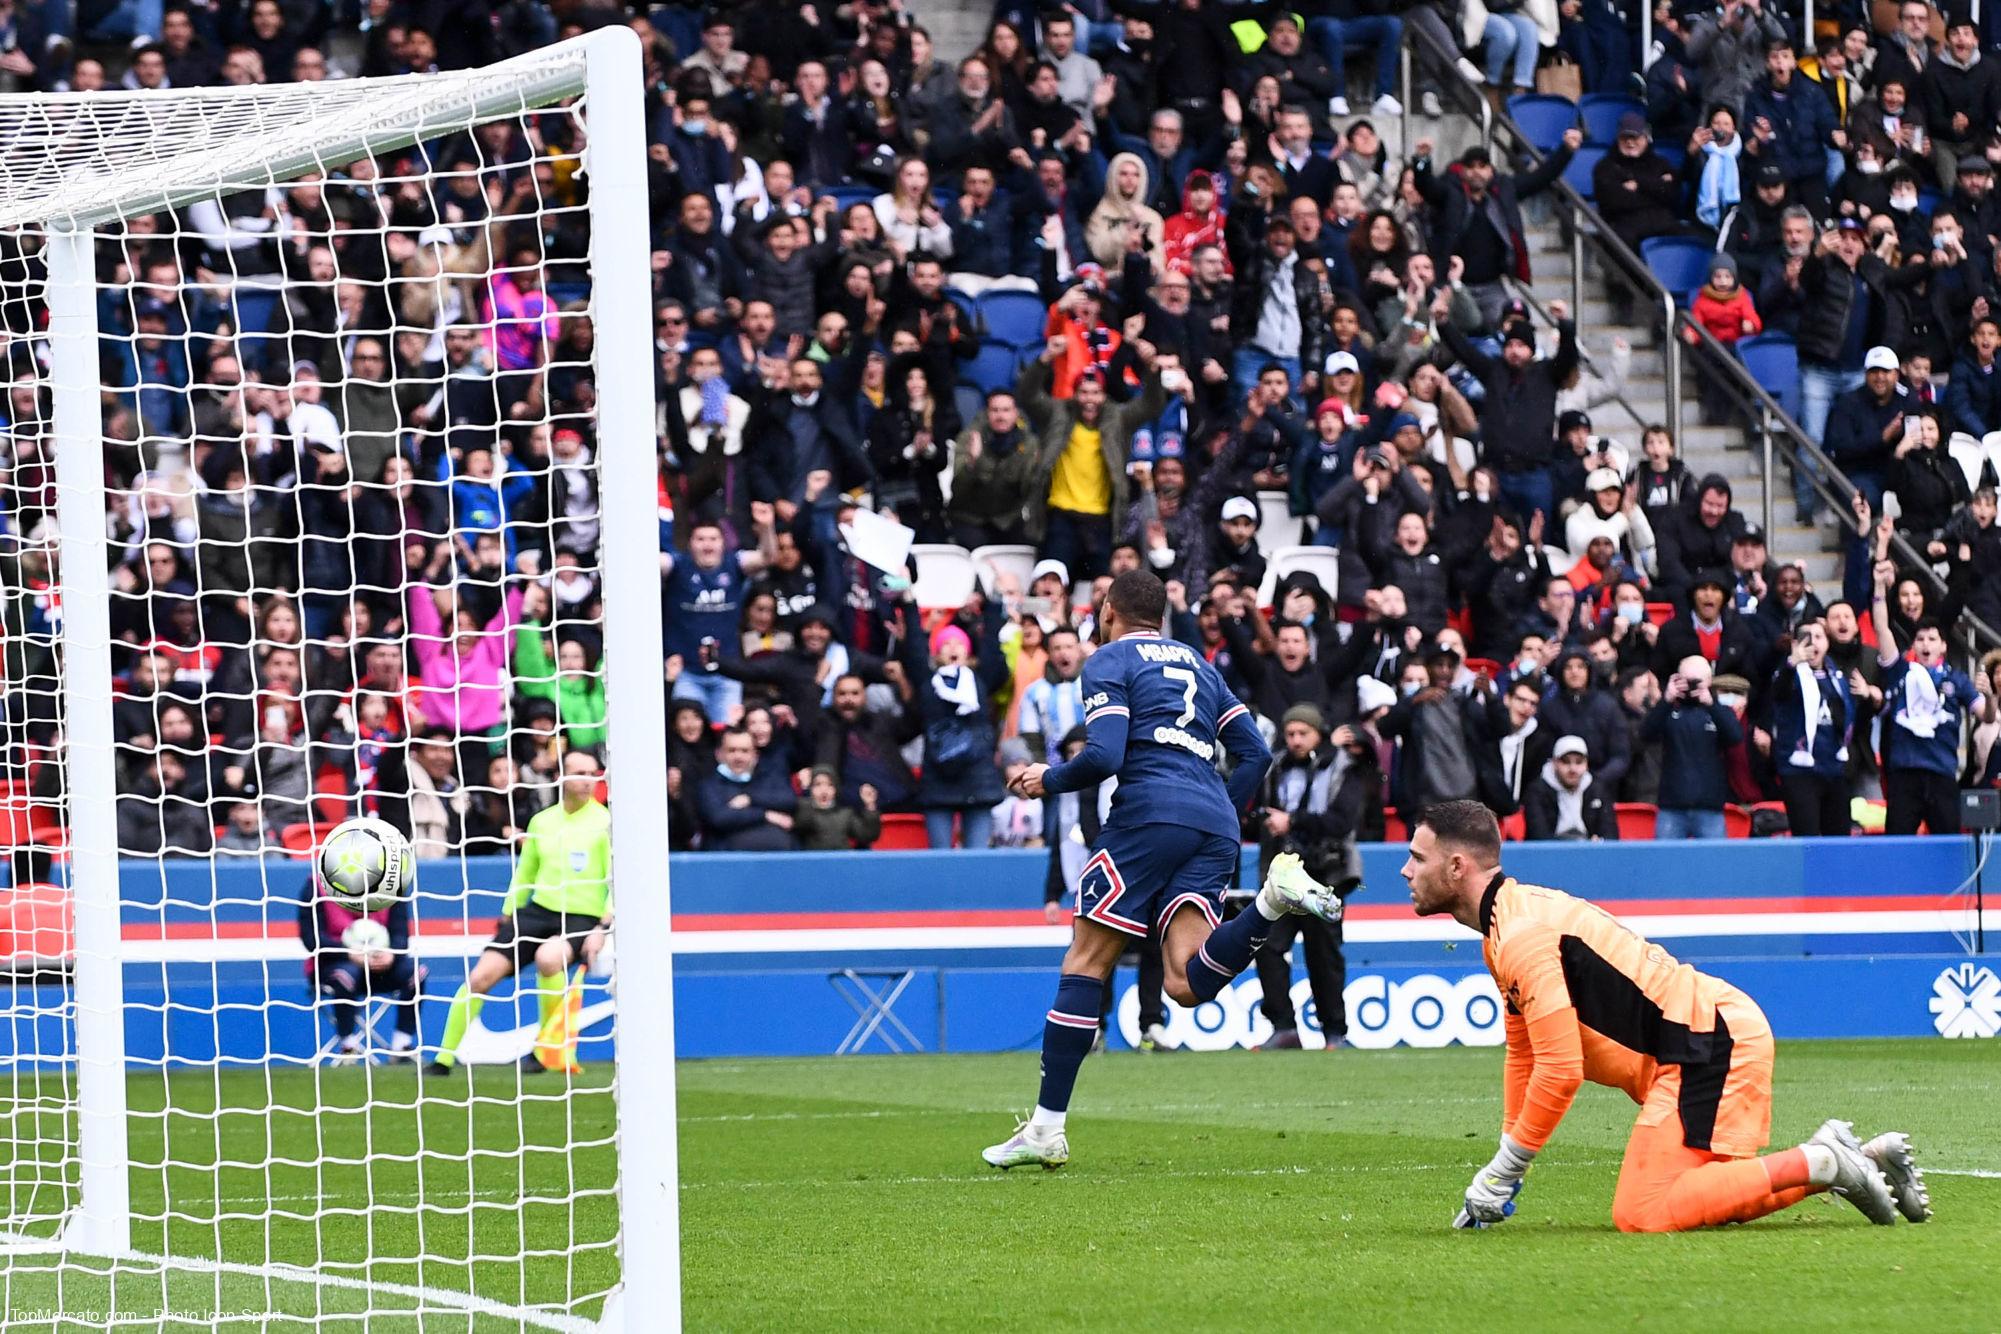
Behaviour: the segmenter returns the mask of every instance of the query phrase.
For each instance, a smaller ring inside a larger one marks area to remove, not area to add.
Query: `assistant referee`
[[[537,971],[540,1018],[544,1025],[563,999],[568,971],[577,958],[593,968],[612,924],[610,816],[607,807],[595,798],[602,767],[592,751],[576,748],[565,755],[561,801],[530,819],[496,934],[453,999],[440,1048],[426,1073],[447,1075],[458,1062],[457,1047],[494,986],[533,960]],[[523,1062],[523,1070],[542,1068],[532,1055]]]

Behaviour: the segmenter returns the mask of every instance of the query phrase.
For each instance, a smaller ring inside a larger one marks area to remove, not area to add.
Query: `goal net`
[[[0,794],[9,851],[0,904],[8,1022],[0,1039],[0,1308],[9,1327],[671,1328],[679,1323],[656,507],[641,65],[632,33],[616,27],[484,70],[339,83],[0,99],[0,311],[7,353],[0,417],[0,583],[6,592]],[[315,895],[311,856],[328,831],[354,815],[382,818],[413,840],[419,872],[406,904],[368,916]]]

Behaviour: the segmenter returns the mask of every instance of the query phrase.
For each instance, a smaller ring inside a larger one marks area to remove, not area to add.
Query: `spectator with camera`
[[[1663,690],[1661,700],[1648,715],[1641,731],[1647,741],[1659,741],[1662,748],[1662,772],[1655,835],[1658,840],[1719,839],[1727,837],[1724,810],[1730,799],[1724,752],[1743,743],[1745,734],[1736,713],[1720,701],[1712,690],[1712,664],[1699,654],[1682,658]]]

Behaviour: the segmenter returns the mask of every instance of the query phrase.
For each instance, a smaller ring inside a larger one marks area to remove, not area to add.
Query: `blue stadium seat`
[[[1654,151],[1679,172],[1686,160],[1686,150],[1684,145],[1655,141],[1652,146]]]
[[[1563,134],[1578,125],[1578,106],[1567,98],[1548,94],[1519,94],[1509,98],[1506,105],[1507,114],[1521,130],[1528,143],[1544,153],[1553,151],[1561,141]]]
[[[977,298],[959,288],[947,286],[943,293],[960,311],[965,320],[964,328],[978,328],[980,314]]]
[[[997,388],[1013,386],[1015,380],[1019,351],[1013,346],[998,339],[988,339],[965,368],[969,379],[983,394]]]
[[[954,404],[963,423],[973,425],[983,420],[986,391],[971,381],[959,380],[954,387]]]
[[[989,337],[1017,345],[1033,345],[1039,348],[1046,340],[1048,308],[1036,294],[1018,291],[1001,290],[983,293],[978,300],[980,312],[984,317]]]
[[[1641,255],[1649,269],[1665,288],[1678,295],[1697,290],[1707,281],[1709,265],[1714,255],[1713,247],[1695,239],[1674,237],[1659,237],[1642,242],[1640,249]]]
[[[1587,145],[1578,149],[1562,174],[1563,180],[1585,200],[1589,202],[1595,201],[1595,187],[1593,176],[1597,163],[1610,151],[1603,147]]]
[[[823,189],[823,194],[836,200],[840,210],[844,212],[855,203],[870,204],[881,191],[867,185],[849,184],[839,184]]]
[[[1747,370],[1772,396],[1786,412],[1797,420],[1801,404],[1800,379],[1795,341],[1791,336],[1780,333],[1766,333],[1743,339],[1736,344],[1736,350]]]
[[[1645,117],[1646,107],[1640,100],[1622,94],[1598,93],[1584,95],[1577,104],[1577,111],[1582,120],[1587,143],[1610,146],[1615,142],[1617,125],[1622,116],[1630,112]]]

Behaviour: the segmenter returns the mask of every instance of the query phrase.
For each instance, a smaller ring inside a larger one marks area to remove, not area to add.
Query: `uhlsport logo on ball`
[[[1377,973],[1351,978],[1343,992],[1348,1014],[1348,1040],[1358,1048],[1473,1046],[1500,1045],[1504,1040],[1501,999],[1490,976],[1482,971],[1452,978],[1424,972],[1400,980]],[[1166,1030],[1174,1046],[1196,1052],[1259,1046],[1273,1031],[1261,1008],[1263,990],[1253,974],[1225,989],[1213,1000],[1192,1010],[1167,1002]],[[1308,1048],[1325,1046],[1323,1031],[1308,981],[1298,981],[1290,992],[1300,1023],[1301,1043]],[[1120,996],[1117,1012],[1118,1030],[1128,1045],[1137,1046],[1140,1036],[1138,987],[1128,985]]]

